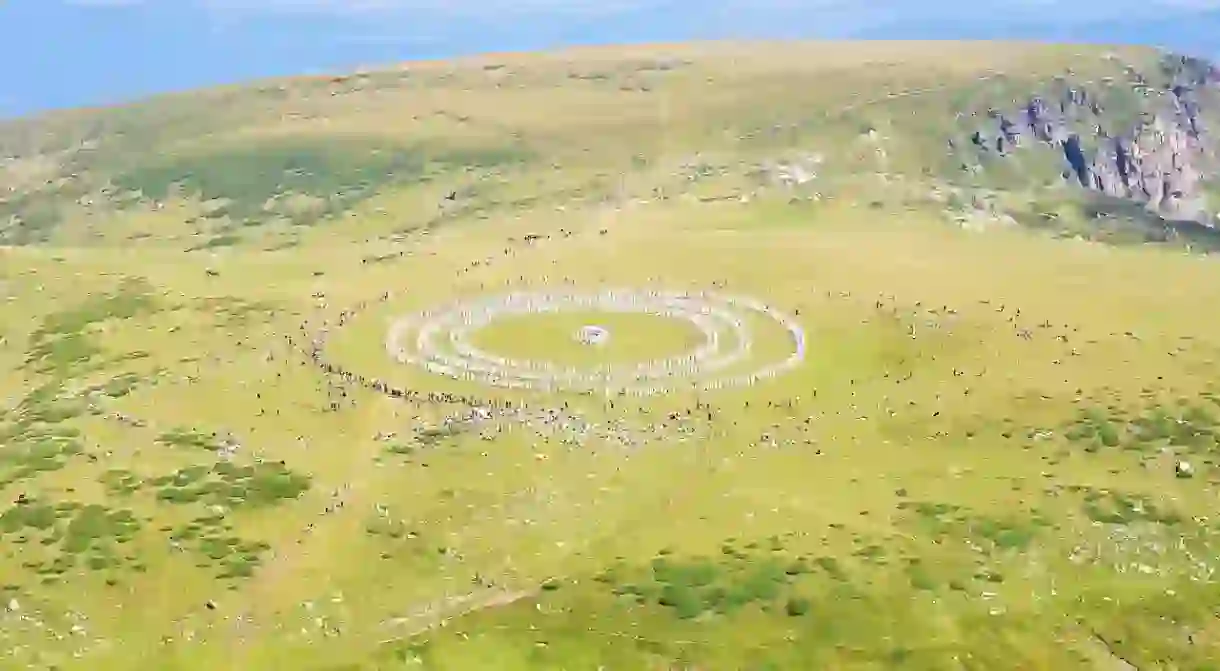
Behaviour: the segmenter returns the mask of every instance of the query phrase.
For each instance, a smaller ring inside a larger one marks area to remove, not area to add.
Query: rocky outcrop
[[[1204,180],[1220,176],[1220,125],[1213,131],[1207,117],[1220,118],[1220,71],[1203,61],[1184,57],[1165,57],[1157,74],[1161,86],[1153,86],[1145,77],[1129,69],[1130,94],[1124,102],[1137,111],[1132,120],[1116,131],[1114,115],[1100,97],[1093,94],[1087,85],[1070,85],[1063,81],[1055,94],[1034,96],[1017,110],[991,113],[991,124],[974,132],[970,139],[977,151],[1016,157],[1025,144],[1044,143],[1063,155],[1063,177],[1093,191],[1138,202],[1167,219],[1214,222],[1215,214],[1209,213]]]

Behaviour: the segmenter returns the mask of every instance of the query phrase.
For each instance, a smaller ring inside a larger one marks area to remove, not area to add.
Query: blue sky
[[[732,38],[1012,38],[1156,44],[1206,56],[1220,56],[1220,0],[805,0],[297,0],[0,0],[0,61],[7,70],[0,92],[0,117],[26,114],[50,108],[113,103],[162,92],[270,76],[332,71],[413,59],[443,57],[477,52],[530,50],[577,44]]]

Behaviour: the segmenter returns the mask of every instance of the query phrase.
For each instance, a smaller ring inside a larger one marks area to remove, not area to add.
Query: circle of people
[[[777,376],[800,364],[805,358],[806,340],[803,328],[791,317],[751,298],[707,292],[677,292],[610,289],[597,293],[516,292],[455,303],[394,321],[384,342],[388,352],[395,359],[450,378],[504,388],[648,396],[687,388],[703,391],[745,386]],[[587,367],[561,366],[548,361],[514,359],[486,352],[470,342],[473,333],[502,317],[557,313],[571,310],[645,314],[688,320],[700,333],[701,343],[689,353],[632,364],[609,364]],[[791,344],[790,355],[781,360],[748,367],[743,366],[754,346],[747,315],[751,313],[767,318],[782,326]]]

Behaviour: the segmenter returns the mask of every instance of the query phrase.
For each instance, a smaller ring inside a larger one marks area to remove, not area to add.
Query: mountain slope
[[[464,65],[424,64],[398,71],[281,82],[104,110],[72,112],[6,124],[0,134],[6,160],[1,236],[12,245],[54,239],[62,221],[102,222],[122,212],[164,208],[169,186],[207,212],[189,219],[222,236],[234,228],[273,223],[296,225],[339,216],[386,185],[418,186],[455,175],[453,169],[529,174],[538,156],[559,152],[597,172],[665,180],[655,172],[675,169],[683,154],[722,153],[762,165],[768,152],[809,145],[825,158],[824,176],[846,181],[878,170],[911,181],[965,182],[988,188],[1042,187],[1066,169],[1086,188],[1151,204],[1158,214],[1210,225],[1217,207],[1208,177],[1215,163],[1216,79],[1204,63],[1129,50],[1103,58],[1100,50],[1075,57],[1069,48],[1010,47],[828,43],[820,45],[644,48],[614,64],[594,50],[538,59],[471,60]],[[963,179],[960,170],[981,171],[1000,133],[1009,144],[1021,141],[1017,124],[1054,146],[1070,140],[1072,157],[1041,158],[1018,179],[1000,166],[995,180]],[[856,137],[884,126],[886,161],[863,158]],[[1132,151],[1142,152],[1145,173],[1134,186],[1125,175]],[[100,223],[87,225],[89,240],[113,239]],[[598,141],[605,131],[628,134],[629,143]],[[555,108],[560,116],[539,115],[537,105]],[[999,113],[998,126],[977,117]],[[269,148],[249,152],[266,136]]]
[[[840,43],[696,43],[488,56],[333,76],[271,80],[13,121],[0,134],[0,648],[1,668],[355,671],[601,669],[1203,669],[1220,657],[1214,490],[1220,471],[1219,268],[1214,262],[1216,75],[1207,64],[1146,49],[1010,43]]]

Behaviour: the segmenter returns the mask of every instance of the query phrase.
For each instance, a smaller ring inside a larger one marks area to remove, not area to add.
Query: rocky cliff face
[[[1127,69],[1127,82],[1073,83],[1064,78],[1057,81],[1052,93],[1033,96],[1017,109],[992,112],[988,121],[969,138],[977,151],[1014,157],[1031,143],[1041,143],[1063,154],[1063,177],[1089,190],[1142,203],[1153,212],[1168,219],[1213,223],[1220,203],[1208,203],[1208,180],[1220,177],[1220,70],[1201,60],[1183,57],[1164,57],[1157,73],[1146,74]],[[1121,97],[1114,96],[1115,87],[1128,88]]]

